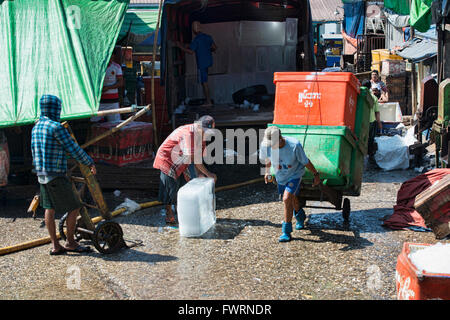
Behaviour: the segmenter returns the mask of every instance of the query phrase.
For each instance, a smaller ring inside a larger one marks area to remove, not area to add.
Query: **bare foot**
[[[78,246],[79,248],[79,243],[75,241],[73,242],[66,242],[65,246],[63,247],[67,250],[75,250]]]

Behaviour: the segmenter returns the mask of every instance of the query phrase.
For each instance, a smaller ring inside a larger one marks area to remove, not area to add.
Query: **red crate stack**
[[[151,123],[143,122],[132,122],[113,134],[97,142],[89,148],[88,154],[97,162],[112,164],[120,167],[128,164],[137,163],[145,160],[149,160],[153,158],[153,128]],[[92,126],[92,136],[95,137],[109,130],[117,125],[117,123],[111,122],[96,124]]]

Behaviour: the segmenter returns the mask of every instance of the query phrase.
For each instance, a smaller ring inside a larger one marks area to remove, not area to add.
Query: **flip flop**
[[[166,220],[168,219],[165,220],[166,224],[171,225],[176,225],[177,224],[175,218],[174,219]]]
[[[66,253],[68,251],[64,248],[61,249],[57,251],[50,250],[50,255],[54,255],[53,256],[57,255],[61,255]]]
[[[92,252],[92,251],[91,247],[87,246],[78,245],[78,247],[74,249],[67,249],[66,247],[66,251],[69,252],[83,253],[87,253]]]

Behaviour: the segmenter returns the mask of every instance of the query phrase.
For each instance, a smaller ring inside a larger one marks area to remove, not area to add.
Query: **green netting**
[[[29,124],[38,119],[40,114],[39,100],[43,93],[57,95],[62,101],[62,119],[70,119],[87,117],[97,114],[105,72],[122,24],[129,0],[96,1],[92,0],[34,0],[0,1],[0,93],[0,127]]]

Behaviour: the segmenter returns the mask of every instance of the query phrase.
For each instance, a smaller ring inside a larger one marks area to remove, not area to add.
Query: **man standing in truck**
[[[202,86],[205,97],[205,102],[202,106],[206,108],[212,107],[212,102],[209,89],[208,82],[208,68],[212,66],[213,62],[212,52],[216,52],[217,47],[213,40],[211,36],[206,34],[201,31],[201,26],[199,22],[195,21],[192,25],[193,32],[195,37],[191,43],[188,47],[177,41],[177,47],[183,51],[189,54],[193,54],[195,53],[198,72],[198,81]]]

